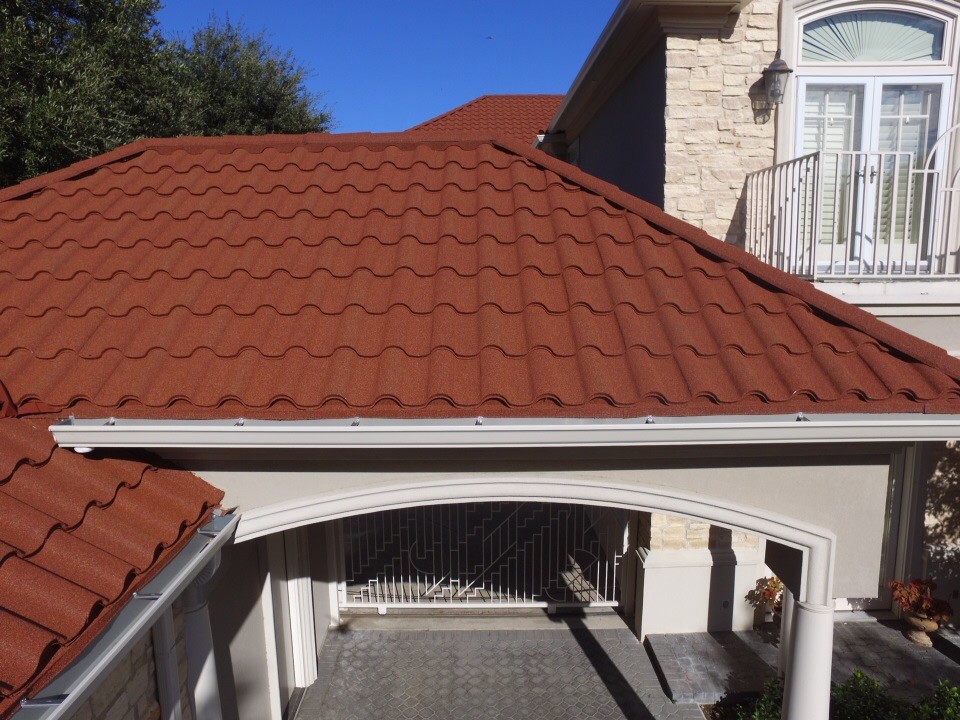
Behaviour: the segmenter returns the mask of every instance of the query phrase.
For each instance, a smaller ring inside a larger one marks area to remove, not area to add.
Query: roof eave
[[[252,420],[240,418],[220,420],[70,419],[49,426],[58,444],[83,452],[95,448],[214,448],[339,449],[585,447],[619,446],[637,447],[838,443],[871,443],[945,441],[960,437],[960,414],[802,414],[751,416],[654,417],[621,419],[468,418],[437,420],[406,420],[371,418],[295,421]]]
[[[154,579],[138,590],[106,628],[76,660],[34,696],[21,702],[21,706],[15,714],[16,720],[54,720],[71,717],[132,648],[137,641],[146,634],[161,615],[213,559],[218,551],[234,536],[240,516],[227,514],[215,517],[198,531],[190,541],[160,572]]]
[[[548,134],[565,133],[567,139],[571,140],[579,135],[592,116],[606,101],[666,30],[690,33],[716,32],[724,27],[731,12],[738,12],[751,0],[621,0],[584,62],[549,126]]]

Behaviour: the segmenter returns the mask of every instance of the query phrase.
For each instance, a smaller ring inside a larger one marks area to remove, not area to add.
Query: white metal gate
[[[619,570],[627,540],[626,514],[618,510],[578,505],[549,503],[486,502],[409,508],[355,516],[342,521],[343,535],[344,582],[340,583],[339,599],[341,608],[376,607],[382,612],[389,608],[433,607],[461,608],[465,605],[506,607],[615,606],[619,598]]]

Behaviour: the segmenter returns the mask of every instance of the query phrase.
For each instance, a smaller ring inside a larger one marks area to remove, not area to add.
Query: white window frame
[[[878,144],[879,121],[882,85],[892,85],[939,84],[943,87],[940,102],[940,114],[938,118],[938,136],[950,127],[949,117],[953,99],[953,84],[951,75],[899,75],[812,74],[798,76],[795,91],[797,99],[794,122],[796,129],[792,151],[796,157],[804,153],[802,146],[802,131],[804,108],[803,98],[809,85],[843,84],[864,86],[864,105],[861,118],[861,150],[867,152],[875,151]]]
[[[783,162],[796,157],[796,149],[799,143],[798,136],[802,129],[798,121],[801,104],[801,86],[814,78],[822,78],[826,82],[844,79],[890,77],[889,82],[897,82],[906,75],[911,83],[923,83],[926,78],[947,79],[942,100],[942,108],[946,110],[946,117],[941,133],[960,119],[956,106],[956,92],[960,51],[957,47],[957,30],[960,8],[952,4],[935,0],[915,0],[911,2],[852,2],[848,0],[783,0],[781,13],[780,34],[783,58],[795,71],[783,103],[778,110],[778,124],[776,130],[776,162]],[[841,13],[872,10],[888,10],[926,16],[944,23],[943,58],[939,61],[921,61],[913,63],[844,63],[804,62],[801,57],[803,28],[807,23]]]

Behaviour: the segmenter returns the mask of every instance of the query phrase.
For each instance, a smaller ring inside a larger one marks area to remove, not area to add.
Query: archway
[[[764,536],[788,553],[799,554],[799,570],[793,582],[787,582],[797,602],[788,602],[789,611],[785,614],[783,641],[786,650],[784,718],[818,720],[828,718],[832,647],[833,600],[832,593],[835,535],[830,531],[805,522],[741,504],[667,488],[565,477],[515,478],[500,476],[495,478],[449,479],[385,484],[360,490],[346,488],[299,500],[258,508],[242,515],[236,539],[241,542],[320,522],[336,520],[359,514],[427,505],[464,503],[481,501],[558,502],[613,507],[644,512],[663,512],[704,521],[717,526]]]

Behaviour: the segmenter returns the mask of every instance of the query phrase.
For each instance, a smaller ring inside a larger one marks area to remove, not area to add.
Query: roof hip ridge
[[[118,161],[135,156],[150,148],[156,139],[142,138],[108,151],[73,163],[61,169],[38,175],[5,188],[0,188],[0,203],[35,193],[55,183],[74,178]]]
[[[939,370],[955,380],[960,381],[960,359],[953,357],[942,348],[912,335],[881,320],[869,312],[817,289],[812,283],[773,267],[740,248],[718,239],[700,228],[667,213],[658,207],[539,149],[508,138],[490,140],[496,146],[525,158],[531,162],[551,171],[660,227],[701,250],[733,264],[755,278],[799,298],[812,307],[868,335],[895,350]]]

